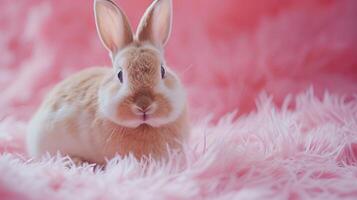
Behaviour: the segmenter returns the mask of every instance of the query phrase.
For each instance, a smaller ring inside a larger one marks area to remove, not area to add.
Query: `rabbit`
[[[172,0],[156,0],[147,8],[134,35],[126,16],[122,10],[112,0],[94,0],[94,6],[95,20],[98,34],[103,46],[108,50],[112,63],[112,67],[95,67],[83,70],[72,75],[58,84],[50,91],[29,123],[27,133],[27,149],[30,156],[36,159],[46,154],[54,155],[59,152],[77,161],[104,164],[116,155],[125,156],[132,155],[138,159],[149,157],[156,159],[168,158],[168,149],[182,151],[182,146],[186,142],[190,132],[185,91],[180,79],[167,65],[164,58],[164,47],[169,38],[172,25]]]

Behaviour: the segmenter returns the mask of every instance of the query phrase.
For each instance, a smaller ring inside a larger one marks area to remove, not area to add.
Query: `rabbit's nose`
[[[146,96],[142,96],[138,98],[137,99],[135,102],[135,106],[139,111],[143,112],[147,112],[150,108],[150,107],[152,104],[152,99],[150,97]]]

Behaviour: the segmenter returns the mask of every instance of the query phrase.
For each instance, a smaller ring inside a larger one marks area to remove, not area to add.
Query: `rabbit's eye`
[[[166,72],[163,66],[161,64],[161,75],[162,79],[165,78],[165,74]]]
[[[118,74],[118,79],[119,79],[122,84],[123,82],[123,73],[121,70]]]

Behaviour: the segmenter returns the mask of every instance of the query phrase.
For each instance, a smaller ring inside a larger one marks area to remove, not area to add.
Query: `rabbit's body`
[[[27,144],[30,155],[34,157],[39,157],[47,152],[53,155],[59,152],[64,155],[81,160],[98,163],[103,163],[117,154],[124,156],[131,153],[138,158],[145,156],[151,156],[159,159],[165,157],[169,149],[180,149],[189,132],[186,112],[186,98],[184,90],[178,77],[166,64],[163,53],[163,48],[167,41],[170,33],[172,11],[171,0],[155,0],[147,10],[142,19],[135,35],[133,34],[127,19],[125,15],[115,3],[110,0],[95,0],[95,13],[97,29],[102,42],[110,53],[114,68],[93,68],[82,71],[68,78],[57,85],[49,94],[29,124]]]
[[[115,154],[122,155],[127,155],[131,153],[138,158],[151,155],[156,158],[165,157],[167,152],[167,147],[179,148],[179,141],[183,141],[187,134],[188,130],[185,111],[173,122],[161,127],[155,128],[144,124],[136,128],[127,128],[119,125],[113,122],[98,112],[98,98],[97,94],[101,85],[106,77],[112,75],[112,68],[102,68],[92,68],[84,70],[71,76],[56,86],[49,94],[30,123],[29,130],[30,138],[28,146],[30,155],[37,157],[42,155],[47,152],[51,154],[55,154],[59,151],[63,154],[86,161],[98,163],[104,163],[106,159],[112,158]]]

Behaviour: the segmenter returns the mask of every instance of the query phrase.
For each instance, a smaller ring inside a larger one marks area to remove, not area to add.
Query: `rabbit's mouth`
[[[152,127],[159,127],[163,125],[162,122],[158,122],[161,120],[158,118],[157,118],[152,114],[143,113],[141,116],[138,116],[137,124],[138,126],[145,125]]]
[[[154,116],[151,114],[143,113],[139,120],[141,121],[141,124],[147,124],[145,125],[155,126],[154,120]]]
[[[143,122],[141,123],[146,123],[148,121],[150,114],[148,114],[144,112],[145,113],[141,113],[138,117],[140,122],[141,121]]]
[[[145,121],[146,121],[148,117],[149,116],[145,113],[144,112],[142,117],[144,122]]]

